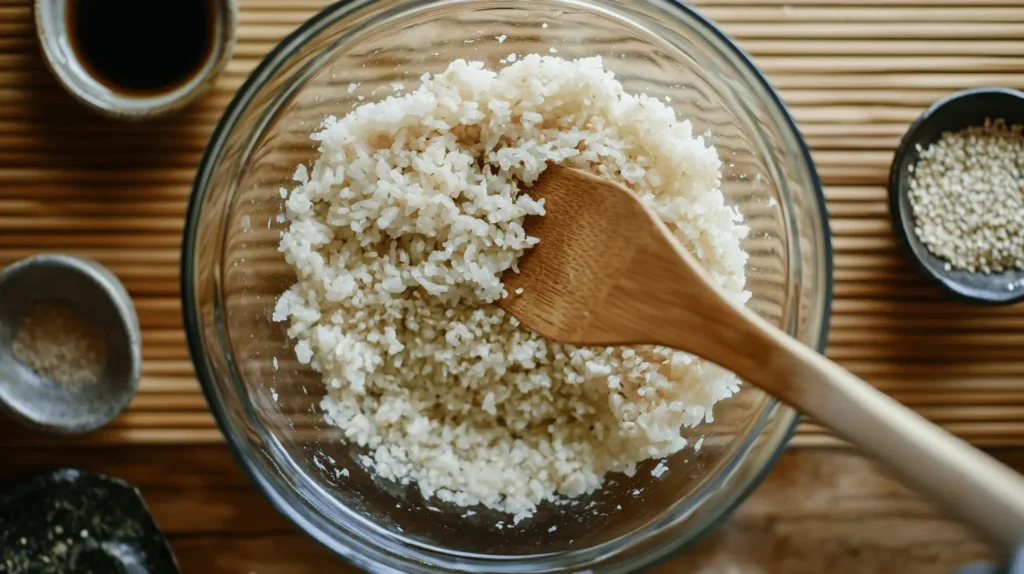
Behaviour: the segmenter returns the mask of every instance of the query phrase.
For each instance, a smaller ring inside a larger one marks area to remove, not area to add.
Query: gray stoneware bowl
[[[59,433],[84,433],[103,426],[122,412],[137,391],[141,367],[141,340],[138,319],[129,295],[115,275],[100,264],[87,259],[65,255],[40,255],[16,262],[0,272],[0,410],[30,428]],[[100,380],[93,384],[73,386],[62,385],[41,377],[14,357],[11,348],[19,321],[37,302],[59,301],[77,310],[106,337],[106,363]]]
[[[181,109],[209,90],[231,57],[236,39],[238,19],[238,0],[207,0],[216,3],[217,15],[213,50],[201,69],[187,82],[169,91],[144,96],[124,95],[112,91],[90,75],[75,55],[68,39],[66,16],[67,0],[34,0],[36,32],[46,64],[63,87],[80,102],[106,116],[123,120],[142,120],[155,117]]]
[[[955,270],[945,271],[945,261],[933,255],[918,238],[914,230],[914,218],[909,193],[911,175],[909,169],[918,162],[919,148],[924,149],[941,138],[944,132],[953,132],[984,123],[986,118],[1006,120],[1008,125],[1024,124],[1024,92],[1002,88],[978,88],[955,93],[933,104],[909,127],[898,148],[890,170],[889,193],[890,214],[894,233],[910,259],[921,273],[939,287],[961,300],[988,305],[1003,305],[1024,301],[1024,270],[1019,269],[989,274]]]

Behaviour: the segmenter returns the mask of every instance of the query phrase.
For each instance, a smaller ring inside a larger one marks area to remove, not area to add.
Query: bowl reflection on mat
[[[542,505],[535,518],[509,530],[495,525],[510,517],[482,510],[467,518],[464,509],[423,500],[415,487],[404,487],[369,476],[355,460],[359,452],[320,419],[319,402],[324,392],[319,376],[295,360],[283,326],[270,320],[275,298],[296,279],[275,248],[280,232],[281,187],[289,187],[296,164],[312,162],[316,149],[308,137],[326,114],[342,115],[363,102],[387,98],[396,82],[414,88],[423,72],[441,72],[453,58],[476,59],[495,69],[507,54],[546,53],[553,46],[562,58],[601,55],[629,91],[670,98],[679,115],[692,120],[697,133],[708,131],[725,163],[723,190],[750,222],[748,279],[753,309],[810,346],[823,344],[831,293],[831,256],[821,188],[801,138],[774,92],[748,60],[720,32],[690,10],[672,2],[553,1],[505,2],[461,0],[435,2],[386,0],[338,3],[309,21],[274,50],[241,89],[216,130],[198,172],[187,221],[182,264],[183,305],[190,348],[207,399],[239,462],[276,507],[319,541],[356,564],[371,570],[497,572],[630,571],[667,558],[705,533],[743,499],[785,445],[797,415],[751,386],[715,409],[715,422],[687,432],[703,446],[671,456],[667,475],[651,477],[652,460],[631,477],[612,475],[606,487],[572,506]]]

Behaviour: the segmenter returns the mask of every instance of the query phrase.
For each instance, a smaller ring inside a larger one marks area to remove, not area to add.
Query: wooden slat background
[[[809,142],[826,186],[835,250],[835,301],[828,355],[948,429],[982,446],[1024,446],[1024,306],[985,310],[954,303],[922,281],[904,261],[889,233],[884,185],[893,149],[905,128],[931,101],[960,88],[994,85],[1024,88],[1024,4],[1018,0],[868,0],[851,5],[845,0],[705,0],[697,4],[755,57],[788,102]],[[134,297],[144,331],[144,371],[140,392],[126,414],[106,429],[79,439],[39,437],[4,426],[0,444],[52,441],[99,444],[126,443],[215,443],[221,440],[197,386],[184,343],[178,297],[178,259],[183,217],[194,170],[212,126],[238,86],[273,44],[325,4],[323,0],[242,0],[241,25],[235,57],[214,92],[179,116],[141,125],[117,124],[92,115],[71,100],[48,74],[37,51],[30,0],[0,0],[0,266],[45,250],[92,256],[110,266],[123,280]],[[831,445],[835,441],[814,423],[803,424],[796,445]]]

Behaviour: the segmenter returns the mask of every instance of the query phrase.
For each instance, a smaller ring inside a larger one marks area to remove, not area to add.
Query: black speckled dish
[[[72,469],[61,469],[29,477],[0,489],[0,572],[15,574],[178,574],[179,570],[167,541],[149,512],[138,490],[122,480]]]
[[[889,207],[894,232],[919,270],[927,277],[946,291],[965,301],[991,305],[1006,305],[1024,300],[1024,270],[1013,270],[995,274],[972,273],[964,271],[945,271],[944,261],[934,256],[918,239],[914,231],[914,220],[909,197],[910,166],[916,164],[919,154],[918,145],[922,150],[938,140],[944,132],[961,130],[970,126],[983,124],[986,118],[1005,120],[1008,125],[1024,124],[1024,92],[1001,88],[978,88],[955,93],[933,104],[909,127],[896,152],[890,172],[889,187]]]

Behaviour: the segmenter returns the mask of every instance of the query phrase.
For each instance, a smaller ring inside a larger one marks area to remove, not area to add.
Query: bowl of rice
[[[282,42],[244,84],[215,131],[198,171],[188,214],[182,257],[182,296],[189,346],[208,402],[239,464],[280,512],[338,555],[366,570],[409,572],[629,572],[675,556],[725,518],[764,476],[790,437],[798,415],[731,373],[691,355],[662,347],[580,348],[547,340],[523,328],[494,303],[506,293],[500,279],[536,241],[523,230],[523,219],[545,211],[523,191],[553,162],[578,168],[624,184],[648,203],[728,294],[811,347],[823,348],[831,299],[831,250],[821,188],[803,140],[778,97],[746,55],[698,13],[672,2],[546,1],[515,3],[467,0],[414,2],[342,2],[324,10]]]

